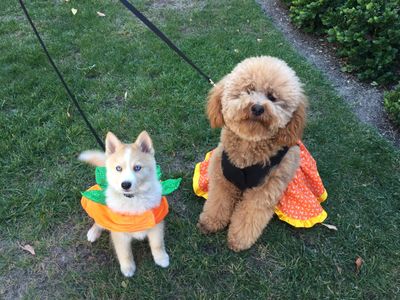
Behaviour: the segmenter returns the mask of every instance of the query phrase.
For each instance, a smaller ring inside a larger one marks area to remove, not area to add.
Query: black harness
[[[279,164],[290,148],[284,147],[283,149],[279,150],[277,154],[270,159],[270,163],[265,165],[261,164],[257,164],[247,167],[243,168],[239,168],[233,165],[229,159],[228,155],[224,150],[222,153],[222,157],[221,164],[223,173],[226,179],[235,185],[239,189],[242,191],[258,186],[269,173],[273,167]]]

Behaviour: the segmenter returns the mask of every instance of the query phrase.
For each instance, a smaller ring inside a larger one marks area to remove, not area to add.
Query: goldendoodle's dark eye
[[[255,91],[255,88],[253,84],[250,85],[246,87],[246,92],[247,94],[251,94],[251,92]]]
[[[272,93],[268,93],[267,96],[267,97],[270,101],[275,102],[277,100],[276,97],[274,97]]]

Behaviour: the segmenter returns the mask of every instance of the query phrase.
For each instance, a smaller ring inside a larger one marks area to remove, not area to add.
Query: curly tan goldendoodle
[[[229,224],[228,237],[228,246],[235,251],[247,250],[255,243],[274,214],[274,209],[299,166],[300,152],[297,143],[301,138],[305,124],[307,101],[300,81],[293,70],[283,61],[275,57],[264,56],[248,58],[241,62],[210,91],[207,106],[207,112],[211,127],[222,127],[220,141],[211,158],[208,171],[209,177],[209,185],[208,198],[199,219],[198,226],[203,233],[211,233],[221,230]]]

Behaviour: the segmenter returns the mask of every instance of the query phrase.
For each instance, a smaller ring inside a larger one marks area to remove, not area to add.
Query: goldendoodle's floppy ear
[[[224,84],[222,80],[221,79],[210,91],[208,97],[207,108],[206,108],[209,121],[212,128],[216,128],[221,127],[224,125],[224,121],[222,113],[222,102],[221,104],[223,90],[224,88]]]
[[[292,146],[296,144],[302,137],[302,136],[306,121],[306,100],[302,101],[295,112],[294,112],[290,121],[285,128],[281,128],[278,132],[276,138],[276,142],[281,145]]]

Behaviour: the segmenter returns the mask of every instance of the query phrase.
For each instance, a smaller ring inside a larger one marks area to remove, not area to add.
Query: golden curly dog
[[[209,177],[209,185],[208,198],[199,219],[198,226],[203,233],[212,233],[223,229],[230,223],[228,233],[228,247],[235,251],[247,250],[255,243],[274,214],[274,209],[295,174],[300,162],[300,152],[297,143],[301,138],[305,124],[307,100],[300,81],[293,70],[283,61],[275,57],[263,56],[248,58],[241,62],[210,91],[207,106],[207,112],[211,127],[222,127],[220,141],[211,158],[208,171]],[[260,170],[268,169],[264,175],[256,174],[257,184],[246,188],[239,187],[231,180],[227,179],[226,169],[247,170],[254,168]]]

